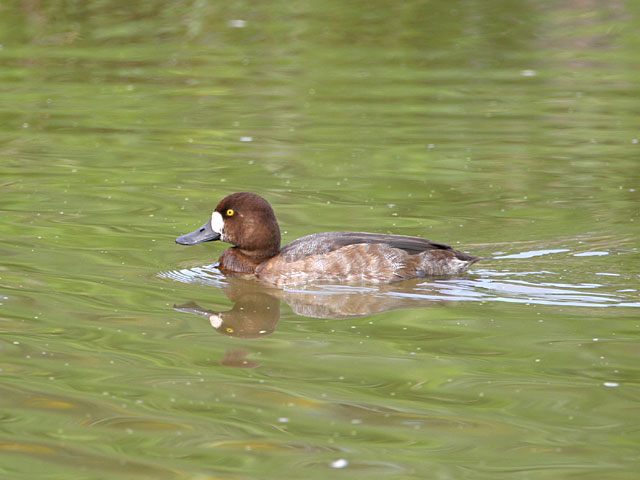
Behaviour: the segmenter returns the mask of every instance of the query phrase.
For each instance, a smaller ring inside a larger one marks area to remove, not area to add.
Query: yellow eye
[[[234,329],[230,327],[227,327],[226,330],[227,333],[233,333],[234,331]]]
[[[229,217],[234,215],[235,213],[233,209],[229,209],[226,211],[226,215],[229,216]]]

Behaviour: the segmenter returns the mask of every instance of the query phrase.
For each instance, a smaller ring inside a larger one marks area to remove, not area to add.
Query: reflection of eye
[[[233,333],[234,331],[234,329],[230,327],[227,327],[226,330],[227,333]]]
[[[234,211],[233,209],[229,209],[226,211],[226,215],[230,217],[231,216],[233,216],[235,212]]]

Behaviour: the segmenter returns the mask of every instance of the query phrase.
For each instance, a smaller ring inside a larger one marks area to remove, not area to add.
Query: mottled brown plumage
[[[219,260],[219,267],[222,271],[255,275],[260,280],[277,285],[287,285],[317,281],[385,283],[417,277],[449,275],[462,272],[479,259],[456,250],[448,245],[416,237],[358,232],[330,232],[313,234],[294,241],[280,248],[280,230],[273,210],[267,201],[258,195],[246,192],[228,195],[218,205],[212,215],[212,219],[200,229],[178,238],[176,242],[189,245],[206,241],[219,239],[234,245],[223,253]]]

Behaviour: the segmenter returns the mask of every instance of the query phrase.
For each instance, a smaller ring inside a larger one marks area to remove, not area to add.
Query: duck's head
[[[265,199],[256,194],[245,192],[231,194],[221,200],[213,212],[210,219],[201,228],[177,238],[176,243],[184,245],[192,245],[204,242],[219,240],[232,244],[251,256],[269,257],[277,254],[280,248],[280,230],[273,209]]]

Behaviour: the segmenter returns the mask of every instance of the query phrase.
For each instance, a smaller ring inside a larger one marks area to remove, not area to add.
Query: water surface
[[[0,478],[265,479],[273,478],[636,479],[639,465],[639,308],[640,80],[637,65],[638,2],[369,2],[365,5],[311,2],[149,2],[17,2],[2,7],[0,51],[0,406]],[[201,225],[220,198],[235,191],[255,191],[274,204],[285,242],[316,231],[355,230],[423,236],[490,259],[460,277],[418,280],[385,286],[309,285],[281,290],[225,278],[213,267],[224,245],[176,246],[173,238]]]

